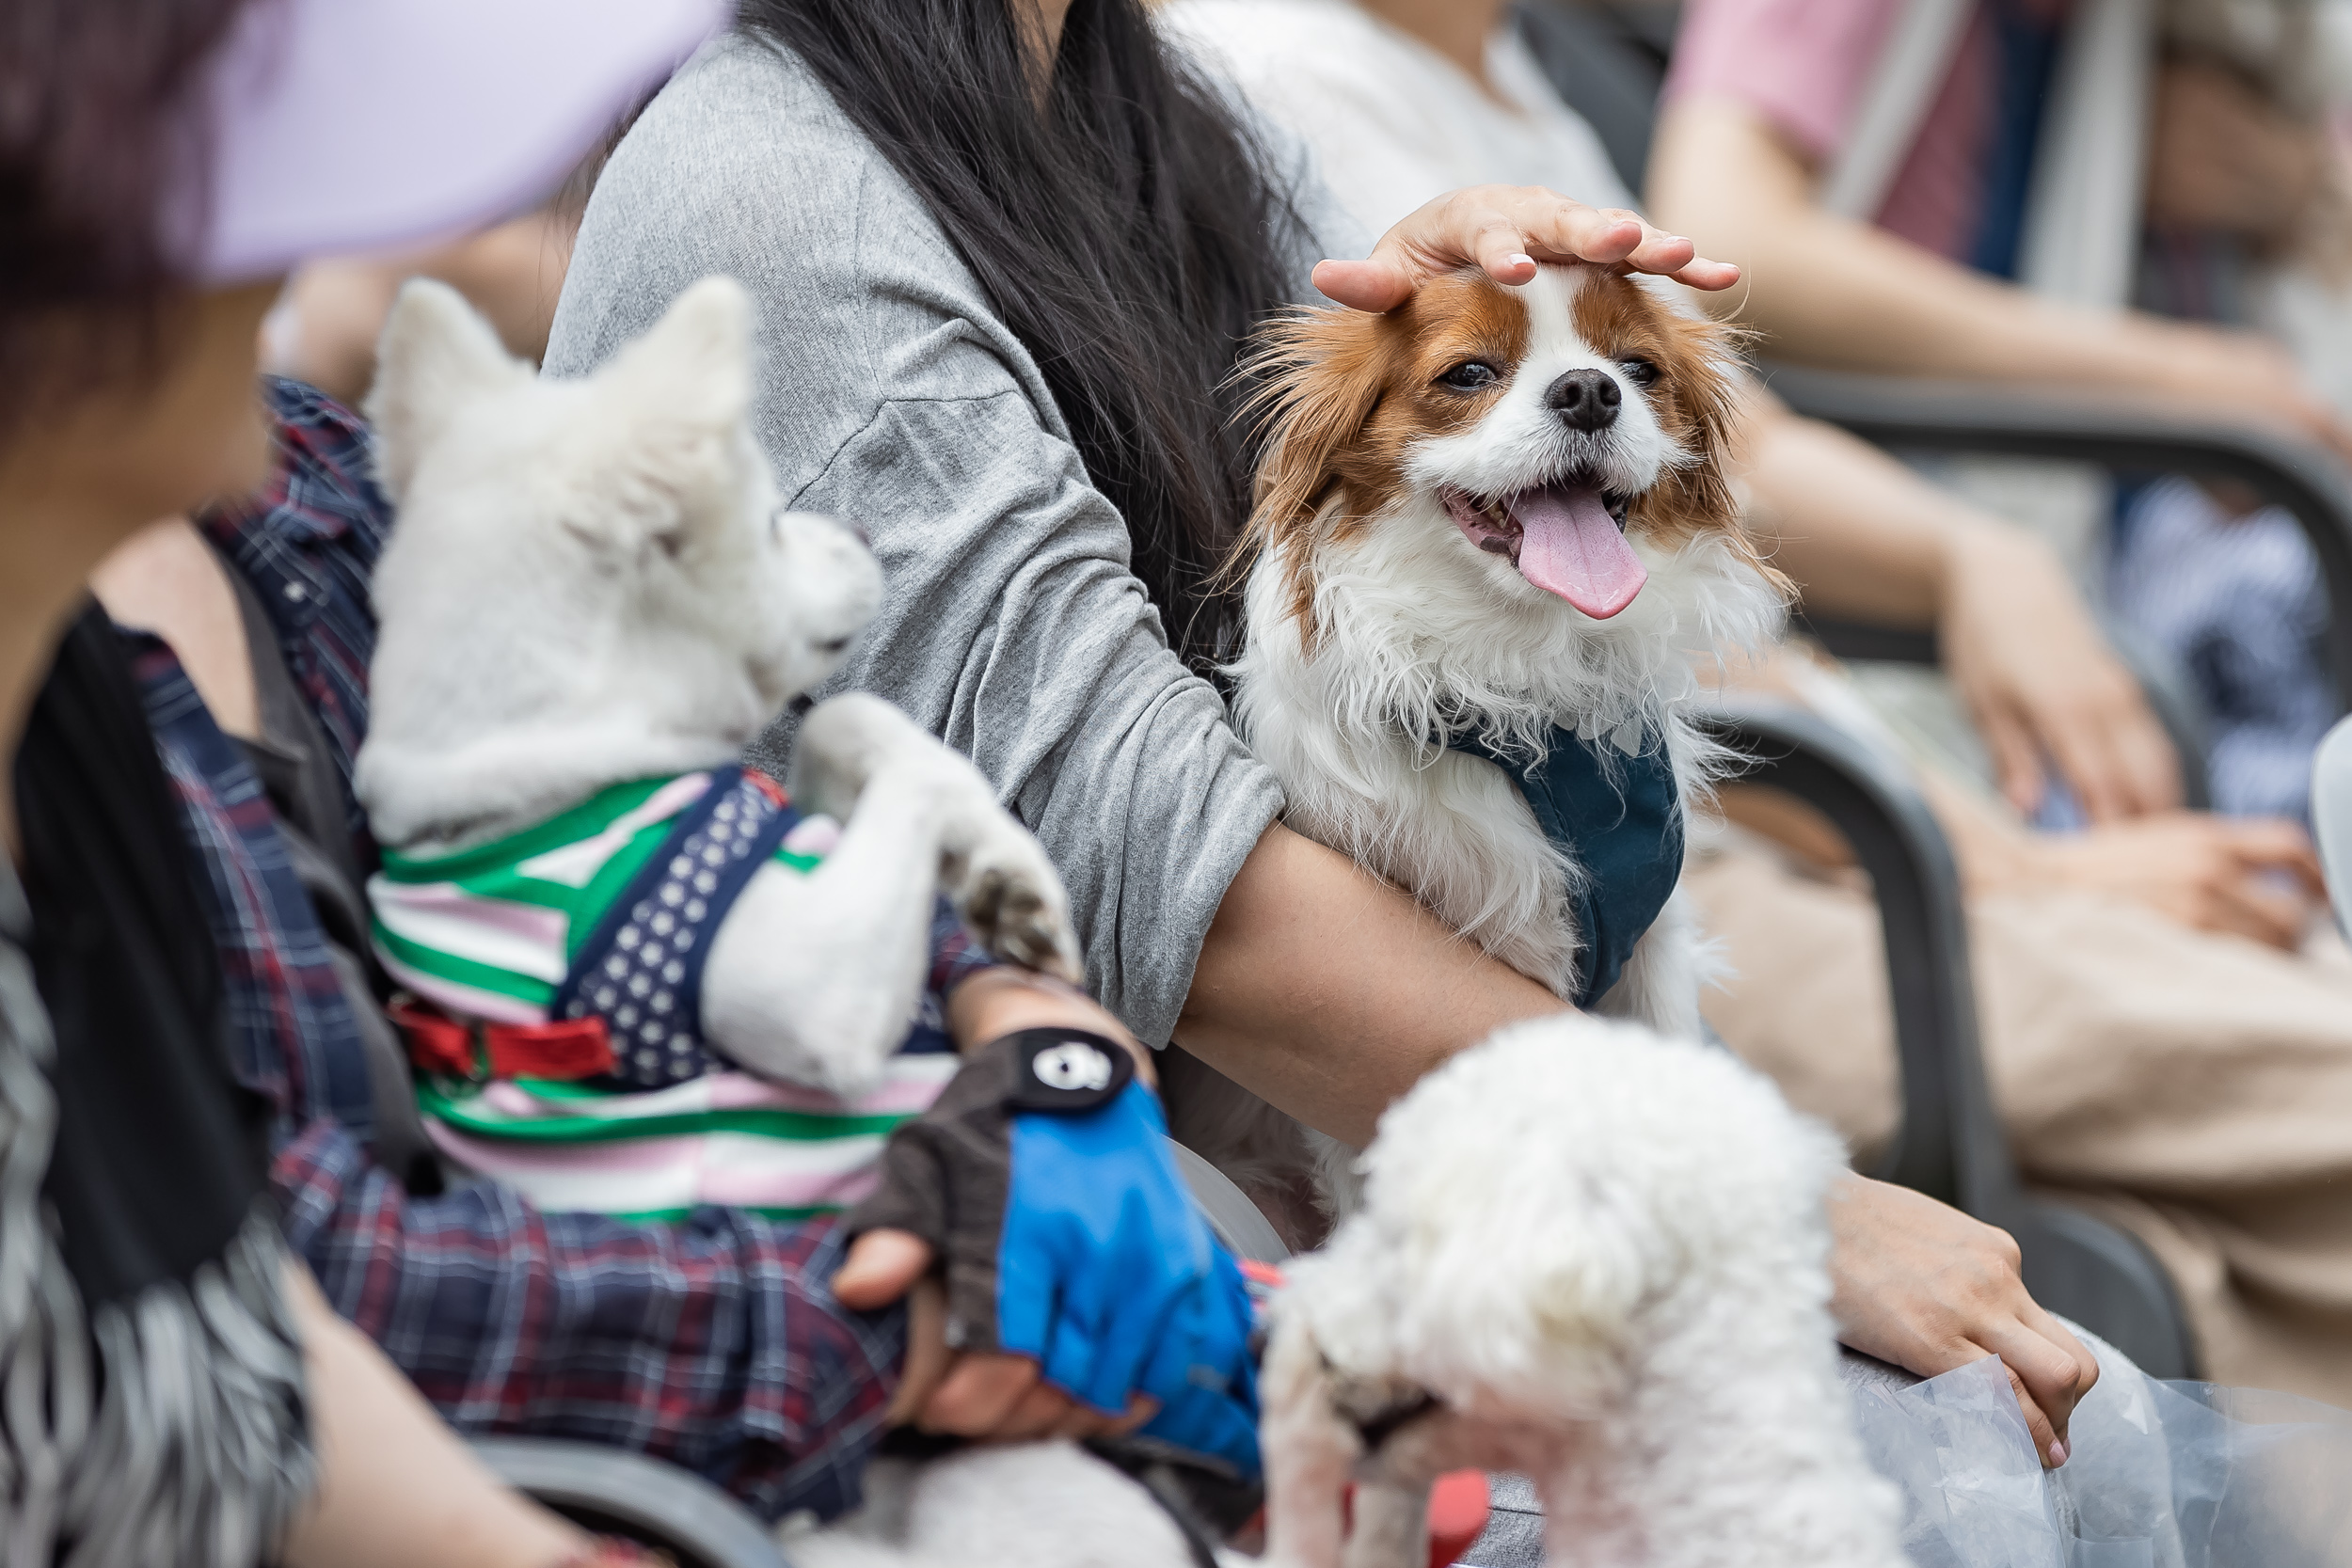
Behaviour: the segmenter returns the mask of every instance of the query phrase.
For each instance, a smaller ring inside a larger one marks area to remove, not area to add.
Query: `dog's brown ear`
[[[1339,483],[1336,463],[1376,409],[1382,391],[1380,317],[1346,309],[1303,308],[1275,319],[1260,329],[1239,375],[1257,386],[1245,409],[1260,421],[1263,447],[1255,480],[1252,512],[1242,537],[1217,575],[1219,586],[1236,586],[1263,552],[1277,542],[1307,539]],[[1313,597],[1306,550],[1290,555],[1292,613],[1305,616]]]
[[[1663,471],[1658,483],[1636,503],[1635,515],[1651,537],[1679,542],[1709,531],[1723,535],[1778,593],[1791,597],[1794,586],[1761,556],[1746,528],[1730,480],[1730,468],[1743,426],[1749,421],[1748,390],[1740,368],[1739,351],[1748,334],[1737,326],[1690,317],[1661,309],[1665,348],[1660,367],[1674,402],[1677,436],[1691,458]]]

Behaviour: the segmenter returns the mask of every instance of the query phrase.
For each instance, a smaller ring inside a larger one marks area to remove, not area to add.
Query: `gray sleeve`
[[[547,356],[550,373],[583,373],[644,327],[695,277],[727,272],[746,282],[761,310],[756,431],[791,504],[866,526],[890,582],[883,609],[832,687],[877,691],[971,757],[1042,842],[1067,881],[1095,993],[1149,1042],[1168,1040],[1188,990],[1200,942],[1232,877],[1282,804],[1279,786],[1229,729],[1221,699],[1172,654],[1130,561],[1124,521],[1089,482],[1041,379],[919,202],[795,66],[737,41],[698,62],[658,99],[616,153],[589,205]]]

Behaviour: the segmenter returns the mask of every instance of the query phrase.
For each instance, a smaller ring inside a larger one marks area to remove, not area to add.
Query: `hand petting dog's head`
[[[1510,290],[1471,270],[1431,281],[1407,304],[1379,316],[1335,309],[1300,311],[1269,326],[1252,370],[1264,378],[1272,428],[1246,550],[1281,549],[1293,614],[1311,614],[1317,573],[1334,553],[1375,532],[1409,531],[1390,541],[1436,589],[1481,586],[1519,612],[1607,622],[1636,601],[1649,575],[1641,554],[1671,553],[1701,533],[1722,536],[1751,562],[1723,467],[1738,396],[1722,328],[1678,314],[1639,284],[1598,266],[1547,264],[1526,287]]]

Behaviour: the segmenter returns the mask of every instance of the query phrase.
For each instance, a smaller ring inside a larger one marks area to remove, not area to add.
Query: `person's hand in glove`
[[[990,1031],[957,1034],[984,1039],[930,1113],[893,1134],[877,1193],[848,1216],[855,1240],[834,1288],[845,1307],[878,1307],[914,1290],[908,1365],[893,1416],[932,1431],[970,1436],[1088,1436],[1133,1431],[1257,1474],[1255,1377],[1248,1351],[1251,1310],[1234,1261],[1213,1240],[1168,1153],[1146,1054],[1093,1004],[1033,977],[992,973],[959,989],[951,1014],[975,1006],[963,992],[982,987]]]

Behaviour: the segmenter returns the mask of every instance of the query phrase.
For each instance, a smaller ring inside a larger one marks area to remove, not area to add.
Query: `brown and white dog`
[[[1570,1000],[1586,988],[1591,947],[1573,912],[1593,890],[1585,861],[1547,835],[1518,783],[1492,759],[1448,744],[1470,736],[1489,752],[1537,758],[1574,734],[1609,782],[1644,768],[1685,802],[1704,789],[1711,756],[1684,714],[1700,659],[1767,640],[1783,611],[1783,584],[1744,536],[1724,467],[1739,384],[1724,332],[1605,267],[1545,265],[1526,287],[1505,288],[1472,271],[1432,282],[1391,313],[1306,309],[1273,325],[1260,356],[1270,436],[1242,562],[1248,567],[1246,651],[1232,668],[1242,731],[1288,791],[1287,823],[1403,887],[1495,957]],[[1677,895],[1634,943],[1598,1008],[1683,1037],[1697,1030],[1701,946]],[[1184,1117],[1184,1131],[1254,1192],[1299,1185],[1286,1177],[1281,1117],[1237,1116],[1231,1102]],[[1317,1145],[1319,1200],[1347,1208],[1352,1181],[1337,1146]],[[1677,831],[1659,887],[1670,888],[1680,852]]]

